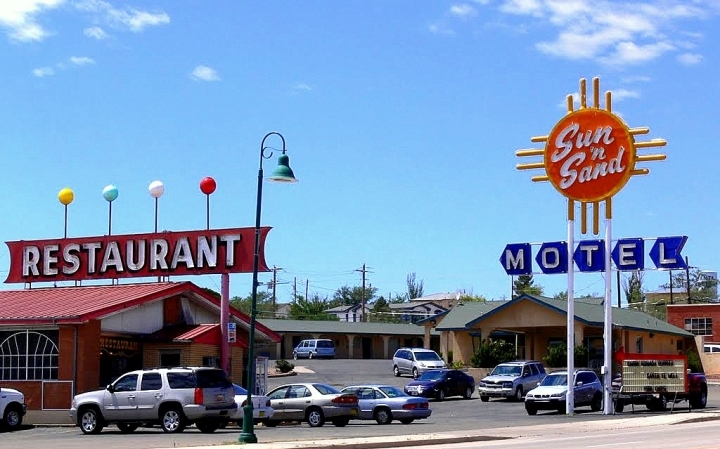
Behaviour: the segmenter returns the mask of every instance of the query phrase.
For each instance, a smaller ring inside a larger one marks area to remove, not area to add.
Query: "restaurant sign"
[[[231,273],[252,273],[253,256],[254,228],[229,228],[231,229],[136,234],[44,240],[6,242],[10,253],[10,268],[5,283],[22,283],[126,278]],[[269,271],[264,258],[264,242],[271,227],[260,227],[258,271]]]

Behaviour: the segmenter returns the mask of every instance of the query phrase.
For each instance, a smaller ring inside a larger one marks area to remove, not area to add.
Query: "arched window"
[[[0,332],[0,380],[58,380],[58,357],[59,351],[57,346],[58,336],[58,331],[39,331],[26,330],[17,332]]]

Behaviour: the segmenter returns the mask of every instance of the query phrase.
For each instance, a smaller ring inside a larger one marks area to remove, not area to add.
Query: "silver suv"
[[[159,424],[165,432],[172,433],[182,432],[186,426],[194,423],[202,433],[212,433],[228,420],[228,416],[237,408],[233,386],[223,370],[209,367],[183,367],[181,368],[164,368],[132,371],[125,374],[104,389],[75,395],[70,412],[71,418],[85,434],[97,434],[108,424],[116,424],[122,433],[131,433],[140,426]]]
[[[478,384],[478,391],[481,401],[486,402],[492,397],[499,397],[510,398],[521,402],[525,393],[532,389],[537,387],[538,383],[546,376],[546,372],[542,364],[537,361],[513,361],[499,364],[494,368],[490,374],[482,379]]]
[[[429,370],[447,368],[446,364],[435,351],[429,349],[419,348],[399,348],[393,356],[393,374],[397,377],[403,374],[411,374],[414,379],[417,379],[420,375]]]

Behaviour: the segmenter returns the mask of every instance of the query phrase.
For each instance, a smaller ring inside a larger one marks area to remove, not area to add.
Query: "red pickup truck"
[[[708,390],[706,376],[702,373],[691,373],[687,368],[687,357],[683,355],[653,354],[640,354],[617,352],[615,358],[622,366],[622,373],[617,373],[612,380],[613,398],[615,402],[615,412],[622,412],[625,405],[644,404],[648,409],[659,411],[667,409],[668,405],[687,400],[691,409],[702,409],[706,407]]]

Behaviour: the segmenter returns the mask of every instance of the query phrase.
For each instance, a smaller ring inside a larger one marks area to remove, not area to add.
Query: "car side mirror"
[[[541,382],[539,380],[537,383],[537,386],[540,386]]]
[[[582,381],[578,381],[577,383],[576,381],[576,385],[579,387],[580,387],[584,384],[583,383]]]
[[[112,384],[108,384],[106,388],[110,393],[113,393],[115,390],[114,386]]]

